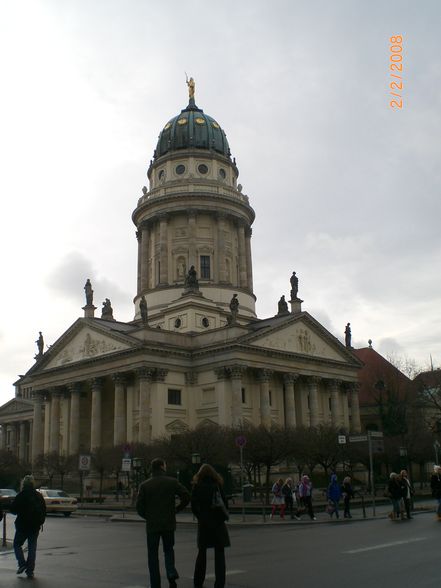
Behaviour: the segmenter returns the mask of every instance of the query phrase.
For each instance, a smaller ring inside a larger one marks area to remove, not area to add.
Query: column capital
[[[260,382],[269,382],[269,381],[272,377],[274,373],[274,371],[269,369],[264,368],[262,369],[257,370],[257,377]]]
[[[104,384],[104,378],[102,377],[97,377],[89,380],[90,385],[92,389],[102,389]]]
[[[360,388],[360,384],[357,382],[346,382],[344,383],[344,387],[348,393],[356,393],[358,394]]]
[[[70,394],[76,393],[80,393],[82,390],[82,384],[79,382],[75,382],[68,384],[66,387]]]
[[[293,384],[299,379],[299,374],[297,373],[283,373],[283,380],[286,385]]]
[[[228,378],[229,376],[229,374],[226,368],[224,367],[219,367],[221,368],[216,368],[213,370],[218,380],[222,380]]]
[[[198,373],[194,371],[189,371],[185,373],[185,381],[186,385],[196,385],[198,382]]]
[[[37,391],[33,391],[31,395],[31,397],[34,403],[41,403],[44,401],[45,391],[43,390],[39,390]]]
[[[342,387],[341,386],[342,384],[342,381],[338,379],[325,379],[324,381],[327,387],[332,388],[330,389]]]
[[[225,369],[227,369],[229,374],[232,379],[241,379],[245,373],[247,369],[247,367],[243,365],[237,365],[229,366]]]
[[[153,368],[141,367],[143,368],[138,368],[135,372],[139,380],[144,379],[151,381],[152,381],[154,373],[154,369]]]
[[[169,370],[167,369],[159,368],[155,370],[154,379],[157,382],[164,382]]]
[[[126,374],[122,373],[114,373],[116,374],[112,374],[112,378],[115,384],[120,384],[122,385],[126,383],[127,379],[127,378]]]
[[[309,387],[317,387],[322,380],[320,377],[316,376],[308,376],[306,379],[307,383]]]

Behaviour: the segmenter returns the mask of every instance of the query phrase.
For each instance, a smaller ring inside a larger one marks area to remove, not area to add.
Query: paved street
[[[227,552],[228,588],[267,588],[278,585],[288,587],[307,584],[309,588],[323,586],[327,588],[387,588],[416,586],[423,588],[439,586],[441,578],[439,559],[439,548],[441,544],[441,524],[434,519],[433,513],[417,514],[412,521],[394,522],[385,519],[330,522],[323,515],[317,523],[301,524],[275,521],[269,524],[230,525],[232,546]],[[67,519],[57,516],[49,516],[39,540],[36,575],[32,585],[39,588],[117,587],[138,588],[148,586],[147,575],[144,524],[135,522],[111,522],[107,517],[77,516]],[[177,566],[181,576],[179,587],[192,588],[192,572],[195,555],[195,527],[188,516],[187,523],[180,523],[177,533]],[[0,588],[26,587],[30,581],[15,575],[16,565],[13,553],[7,551],[0,554]],[[8,516],[8,537],[12,536],[13,517]],[[213,586],[214,579],[208,576],[205,586]],[[209,572],[214,569],[209,558]]]

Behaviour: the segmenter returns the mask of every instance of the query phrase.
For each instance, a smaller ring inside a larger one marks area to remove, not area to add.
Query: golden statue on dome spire
[[[186,83],[188,87],[189,97],[189,99],[194,101],[195,89],[195,82],[193,78],[193,77],[188,78],[188,76],[186,72],[185,71],[186,79]]]

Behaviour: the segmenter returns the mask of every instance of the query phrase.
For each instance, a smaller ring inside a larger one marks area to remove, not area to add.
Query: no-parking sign
[[[79,470],[82,471],[89,471],[91,468],[91,456],[89,455],[80,455],[79,458]]]

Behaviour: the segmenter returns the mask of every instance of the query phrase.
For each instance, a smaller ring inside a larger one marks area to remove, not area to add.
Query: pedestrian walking
[[[286,513],[288,510],[291,520],[295,518],[299,521],[299,517],[294,512],[294,505],[296,501],[295,489],[294,487],[292,478],[288,477],[282,487],[282,494],[284,498]]]
[[[286,508],[284,496],[282,492],[283,483],[283,479],[279,478],[272,486],[272,492],[273,496],[271,504],[272,504],[272,510],[270,518],[273,518],[275,514],[278,506],[280,510],[280,518],[284,519],[285,508]]]
[[[308,475],[303,475],[300,483],[298,489],[299,497],[301,502],[304,506],[310,516],[311,520],[316,520],[313,510],[312,501],[312,483]]]
[[[402,481],[403,497],[404,506],[406,513],[407,519],[412,519],[411,512],[412,502],[412,498],[414,494],[414,490],[412,485],[409,479],[407,470],[403,469],[400,473],[401,481]]]
[[[437,506],[436,511],[437,517],[441,522],[441,466],[436,465],[434,468],[434,472],[431,477],[431,481],[430,481],[432,493],[433,498],[435,498],[437,502]]]
[[[176,513],[182,510],[190,502],[190,495],[186,488],[174,478],[166,475],[166,464],[163,459],[157,458],[151,462],[151,477],[140,485],[136,505],[136,509],[139,515],[146,520],[147,551],[150,580],[150,588],[161,588],[161,581],[158,552],[160,540],[162,540],[166,573],[170,588],[176,588],[179,575],[175,567],[174,544],[174,533],[176,529]],[[176,507],[176,498],[180,499]]]
[[[350,506],[351,500],[354,496],[354,491],[352,485],[351,477],[347,476],[343,479],[342,489],[344,504],[344,518],[352,518],[350,511]]]
[[[206,576],[207,554],[207,548],[214,548],[215,572],[215,588],[224,588],[226,579],[225,548],[231,546],[228,532],[225,522],[228,518],[227,501],[223,489],[223,479],[210,464],[203,464],[193,479],[193,488],[191,498],[191,504],[192,510],[198,521],[197,536],[197,543],[198,551],[194,571],[194,588],[202,588]]]
[[[336,474],[332,474],[330,480],[327,490],[328,512],[332,519],[334,512],[338,520],[339,518],[339,502],[342,494],[338,479]]]
[[[393,471],[390,475],[388,486],[388,495],[391,500],[393,509],[389,516],[393,520],[399,520],[401,517],[401,505],[403,494],[403,488],[398,474]]]
[[[33,578],[35,567],[38,536],[46,518],[46,506],[43,497],[35,488],[35,482],[33,476],[28,475],[23,478],[21,485],[21,490],[15,497],[9,509],[11,513],[16,515],[15,525],[16,529],[13,544],[14,551],[18,565],[17,574],[21,574],[25,572],[28,578]],[[24,556],[23,545],[27,540],[27,560]]]

